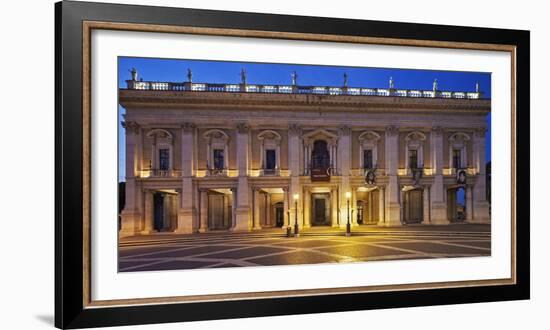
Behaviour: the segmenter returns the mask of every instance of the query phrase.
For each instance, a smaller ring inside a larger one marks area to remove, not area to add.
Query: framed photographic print
[[[56,5],[56,327],[71,328],[170,322],[524,299],[529,299],[529,31],[230,12],[63,1]]]

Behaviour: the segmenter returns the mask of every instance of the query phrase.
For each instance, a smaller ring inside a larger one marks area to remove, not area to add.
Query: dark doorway
[[[161,193],[154,193],[153,197],[154,207],[154,229],[157,231],[162,231],[164,228],[164,195]]]
[[[276,226],[278,227],[282,227],[284,224],[284,204],[281,202],[279,202],[275,204],[275,212]]]
[[[421,223],[423,220],[423,191],[419,189],[411,190],[405,193],[403,198],[405,198],[404,205],[403,215],[404,223]]]
[[[360,200],[358,200],[357,203],[357,223],[360,224],[364,224],[364,202]]]
[[[322,226],[329,225],[330,215],[330,198],[329,194],[323,194],[312,194],[312,203],[311,226]]]

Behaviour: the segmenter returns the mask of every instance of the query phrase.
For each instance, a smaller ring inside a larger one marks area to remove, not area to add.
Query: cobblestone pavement
[[[461,224],[442,226],[411,226],[387,228],[361,226],[354,228],[351,237],[345,237],[345,231],[329,228],[312,228],[301,233],[299,237],[286,237],[282,229],[264,229],[260,231],[247,233],[213,232],[200,234],[182,235],[167,233],[129,237],[121,240],[119,244],[119,272],[206,268],[281,265],[325,263],[360,262],[382,260],[491,256],[490,225]]]

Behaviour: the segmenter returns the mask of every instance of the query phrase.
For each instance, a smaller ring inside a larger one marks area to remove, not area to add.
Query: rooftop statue
[[[343,86],[346,87],[347,87],[348,83],[348,77],[347,73],[344,73],[343,78],[344,76],[344,81]]]
[[[433,90],[435,93],[438,89],[438,84],[437,79],[434,79],[433,86]]]
[[[296,72],[297,71],[293,71],[291,74],[292,84],[293,86],[297,85],[297,80],[298,76]]]
[[[241,84],[246,85],[246,80],[247,78],[245,69],[243,68],[241,71]]]
[[[394,89],[394,81],[392,77],[390,77],[389,80],[389,87],[390,89]]]
[[[189,67],[187,70],[187,74],[188,82],[191,83],[192,83],[192,78],[193,76],[192,71]]]
[[[133,66],[131,70],[128,71],[131,73],[131,80],[133,81],[137,81],[138,73],[137,71]]]

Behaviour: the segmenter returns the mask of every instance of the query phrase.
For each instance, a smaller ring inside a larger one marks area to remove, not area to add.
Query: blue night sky
[[[491,97],[491,73],[397,69],[333,66],[303,65],[239,62],[141,58],[119,57],[118,64],[118,82],[119,88],[126,88],[125,80],[130,79],[129,71],[134,66],[138,72],[138,79],[142,78],[145,81],[158,81],[181,82],[187,81],[187,68],[191,69],[193,73],[193,82],[216,83],[240,83],[240,73],[243,68],[247,71],[247,84],[256,84],[291,85],[291,79],[290,74],[294,71],[298,73],[297,84],[305,86],[311,85],[318,86],[342,86],[344,73],[348,74],[348,87],[357,87],[388,88],[389,77],[393,77],[395,88],[400,89],[414,89],[431,90],[434,79],[438,79],[438,89],[444,91],[475,91],[475,85],[477,81],[486,99]],[[124,129],[119,125],[119,180],[124,182],[125,174],[125,152]],[[490,119],[490,114],[487,119],[489,129],[487,135],[487,161],[491,160]],[[125,110],[119,105],[118,119],[120,123]]]

